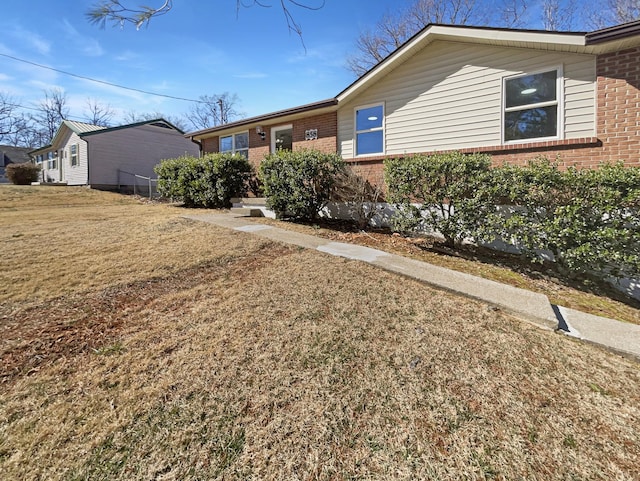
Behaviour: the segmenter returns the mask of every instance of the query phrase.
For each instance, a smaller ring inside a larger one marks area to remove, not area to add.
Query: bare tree
[[[430,23],[463,25],[468,23],[473,20],[479,24],[483,24],[487,23],[489,17],[486,12],[478,8],[479,4],[478,0],[418,0],[409,8],[408,15],[408,19],[411,29],[416,31]]]
[[[355,53],[347,59],[347,68],[359,77],[385,58],[428,24],[470,25],[483,26],[488,25],[512,28],[521,28],[527,26],[531,13],[528,9],[531,3],[524,0],[414,0],[406,10],[401,10],[394,15],[385,14],[373,29],[364,31],[358,36],[355,46]],[[551,30],[564,30],[571,27],[576,13],[576,0],[543,0],[541,15],[545,28]],[[612,2],[633,1],[631,0],[606,0]]]
[[[587,16],[587,21],[590,27],[597,29],[603,28],[617,24],[631,22],[640,19],[640,0],[606,0],[600,4],[599,3],[598,8],[593,8]]]
[[[359,77],[385,58],[416,33],[430,23],[464,25],[472,22],[476,25],[485,25],[489,23],[490,17],[487,12],[492,10],[483,7],[482,0],[414,0],[407,9],[401,10],[394,15],[386,13],[375,27],[360,34],[356,41],[356,53],[347,58],[347,68]]]
[[[179,129],[186,132],[188,129],[188,122],[184,118],[170,115],[166,115],[160,112],[150,112],[142,113],[130,111],[125,114],[123,119],[125,124],[143,122],[160,119],[164,119]]]
[[[114,117],[115,113],[109,104],[101,104],[98,100],[94,99],[88,98],[86,102],[86,108],[84,111],[84,115],[91,124],[104,127],[109,127],[112,119]]]
[[[152,18],[158,17],[167,14],[173,7],[173,0],[157,0],[160,4],[156,7],[141,5],[130,7],[125,6],[123,0],[101,0],[86,13],[89,22],[104,28],[108,21],[123,28],[126,23],[134,24],[137,29],[148,25]],[[278,0],[282,9],[289,30],[302,37],[302,29],[292,12],[291,8],[296,7],[311,10],[319,10],[323,8],[326,0]],[[261,0],[236,0],[236,10],[240,11],[241,7],[248,8],[255,6],[268,8],[272,6]]]
[[[238,99],[237,95],[226,92],[220,95],[200,96],[199,98],[201,102],[194,105],[191,110],[184,116],[194,130],[198,130],[225,124],[237,118],[242,115],[235,109]]]
[[[357,38],[355,47],[357,52],[347,58],[347,62],[348,68],[358,76],[362,75],[385,58],[392,52],[405,42],[415,31],[403,19],[403,15],[397,15],[385,14],[373,29],[362,32]]]
[[[17,108],[18,106],[13,98],[2,92],[0,92],[0,142],[7,142],[7,139],[16,132],[16,128]]]
[[[553,31],[570,30],[572,26],[575,17],[576,7],[575,0],[567,0],[563,1],[559,0],[543,0],[542,5],[542,17],[543,25],[545,30]]]
[[[526,23],[524,19],[528,8],[529,4],[526,0],[504,0],[503,7],[500,13],[500,20],[502,25],[509,28],[522,28]]]
[[[69,109],[67,106],[67,100],[65,92],[60,89],[52,89],[44,91],[45,98],[36,106],[37,113],[33,115],[33,119],[36,124],[38,129],[41,133],[41,138],[45,141],[42,143],[50,143],[62,121],[66,120],[69,116]]]

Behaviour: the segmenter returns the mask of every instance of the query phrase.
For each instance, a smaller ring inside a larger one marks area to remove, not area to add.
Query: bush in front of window
[[[206,154],[202,157],[182,156],[178,158],[164,160],[154,168],[158,178],[158,191],[162,196],[183,202],[186,207],[215,208],[223,208],[230,207],[232,198],[246,196],[247,188],[247,183],[252,174],[252,168],[247,159],[240,155],[225,153]]]
[[[278,218],[287,218],[299,220],[312,220],[316,219],[331,197],[336,180],[336,176],[343,171],[345,164],[341,157],[337,154],[304,149],[295,151],[285,150],[280,150],[265,157],[260,166],[259,172],[267,202],[267,207],[275,212]]]
[[[557,265],[565,272],[599,273],[619,277],[637,277],[640,273],[640,169],[636,167],[626,167],[622,164],[605,164],[596,169],[578,169],[571,167],[561,172],[557,165],[544,158],[538,158],[521,167],[507,165],[494,169],[493,180],[495,188],[503,194],[502,202],[508,205],[506,209],[495,211],[488,220],[494,231],[504,239],[515,245],[533,261],[541,261],[541,251],[551,252]]]
[[[396,213],[393,220],[394,229],[401,232],[408,232],[416,230],[436,231],[442,235],[447,246],[453,247],[468,238],[480,239],[485,237],[485,219],[495,208],[493,192],[489,181],[491,160],[490,156],[483,154],[467,155],[457,152],[429,155],[417,154],[410,157],[387,159],[384,164],[385,181],[388,189],[388,200],[396,206]]]
[[[9,164],[6,168],[6,176],[14,185],[29,185],[33,182],[37,182],[40,170],[40,166],[27,162],[28,163],[14,164]]]

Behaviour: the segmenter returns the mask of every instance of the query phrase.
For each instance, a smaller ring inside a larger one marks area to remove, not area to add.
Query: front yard
[[[640,374],[638,364],[557,334],[543,331],[479,304],[361,264],[182,219],[182,208],[141,203],[132,198],[74,188],[44,189],[1,186],[0,191],[0,237],[3,247],[0,293],[0,470],[4,479],[239,479],[637,479],[640,462]]]

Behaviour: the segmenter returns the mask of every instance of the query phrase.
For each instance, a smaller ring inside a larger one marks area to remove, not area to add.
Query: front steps
[[[232,204],[231,213],[240,217],[275,217],[272,211],[268,210],[266,207],[266,198],[231,198]]]

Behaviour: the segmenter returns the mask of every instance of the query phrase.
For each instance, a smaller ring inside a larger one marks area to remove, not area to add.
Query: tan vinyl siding
[[[594,56],[438,41],[428,46],[377,83],[341,107],[338,112],[338,144],[344,158],[354,157],[354,108],[383,102],[385,106],[385,151],[387,155],[501,145],[502,101],[502,77],[528,72],[561,67],[564,78],[564,138],[588,137],[595,135],[595,61]]]

